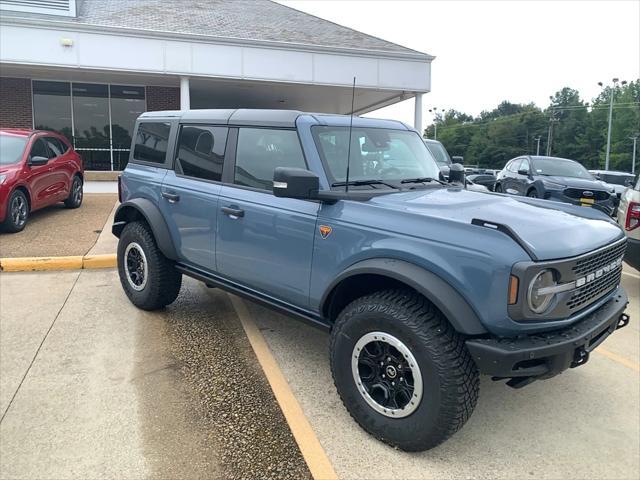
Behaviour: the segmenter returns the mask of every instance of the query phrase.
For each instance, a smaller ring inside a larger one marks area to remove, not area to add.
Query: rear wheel
[[[132,222],[125,226],[119,238],[117,260],[120,280],[125,292],[132,303],[143,310],[154,310],[159,309],[173,302],[177,297],[181,287],[182,275],[175,268],[172,262],[164,256],[157,246],[155,240],[145,224],[138,222]]]
[[[501,184],[497,183],[494,187],[494,191],[498,193],[502,193],[502,188]]]
[[[345,406],[355,420],[367,431],[382,441],[407,451],[419,451],[432,448],[443,442],[464,425],[476,405],[479,387],[479,377],[477,368],[465,347],[463,339],[456,333],[438,309],[422,296],[410,290],[387,290],[368,295],[353,302],[342,311],[333,329],[331,339],[331,366],[335,384]]]
[[[6,217],[2,225],[4,230],[10,233],[15,233],[24,229],[28,219],[30,207],[27,198],[23,191],[19,190],[15,190],[10,197],[7,206]]]
[[[78,208],[81,206],[83,198],[83,183],[81,178],[76,175],[73,180],[71,186],[69,197],[64,201],[65,207],[73,209]]]

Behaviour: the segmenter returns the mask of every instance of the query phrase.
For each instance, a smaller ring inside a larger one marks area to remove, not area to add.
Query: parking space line
[[[637,372],[640,372],[640,364],[603,348],[599,347],[594,351],[608,358]]]
[[[326,454],[310,424],[271,352],[262,334],[254,323],[248,310],[242,299],[234,295],[229,294],[233,306],[266,377],[311,473],[315,480],[333,480],[338,478]]]
[[[622,274],[625,275],[629,276],[633,278],[640,279],[640,275],[635,274],[630,272],[623,271]]]

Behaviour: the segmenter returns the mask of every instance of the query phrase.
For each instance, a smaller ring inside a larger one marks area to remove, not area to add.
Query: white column
[[[414,128],[419,132],[422,137],[423,134],[423,124],[422,113],[423,107],[422,100],[423,94],[418,92],[415,96],[414,124]]]
[[[189,81],[189,77],[180,77],[180,110],[190,110],[190,102]]]

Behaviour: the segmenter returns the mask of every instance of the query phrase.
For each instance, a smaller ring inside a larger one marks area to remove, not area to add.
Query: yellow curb
[[[116,266],[116,254],[108,254],[104,255],[78,256],[44,257],[5,258],[0,259],[0,271],[7,272],[32,271],[61,270],[91,269],[98,268],[110,268]]]
[[[271,352],[262,334],[254,322],[246,306],[240,297],[230,294],[229,296],[243,328],[268,381],[309,469],[314,480],[337,480],[338,477],[333,467],[295,396]]]

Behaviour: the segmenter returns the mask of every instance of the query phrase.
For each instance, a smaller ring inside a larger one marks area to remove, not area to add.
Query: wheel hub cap
[[[148,270],[146,257],[142,248],[138,243],[132,242],[126,247],[124,255],[124,265],[126,273],[126,277],[129,284],[134,290],[139,291],[143,290],[146,285],[148,276]]]
[[[420,403],[423,393],[422,377],[417,361],[406,345],[394,336],[381,332],[370,332],[361,337],[355,345],[352,354],[352,374],[359,392],[367,403],[375,410],[383,415],[393,418],[400,418],[408,416],[416,410]]]
[[[11,203],[11,208],[10,208],[12,220],[15,226],[20,226],[26,221],[27,211],[27,206],[24,198],[20,196],[16,196]]]

